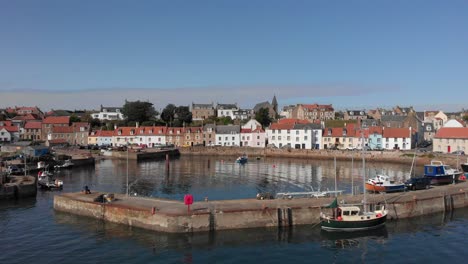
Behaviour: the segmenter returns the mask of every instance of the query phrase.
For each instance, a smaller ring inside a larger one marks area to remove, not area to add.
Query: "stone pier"
[[[128,197],[124,195],[116,194],[111,202],[104,202],[101,196],[105,193],[95,192],[91,194],[75,193],[62,194],[54,196],[54,209],[60,211],[100,219],[111,222],[153,230],[174,233],[179,233],[262,227],[286,227],[296,225],[319,224],[320,207],[330,203],[334,198],[275,199],[269,200],[246,199],[211,201],[200,201],[192,204],[189,211],[182,201],[137,197]],[[386,203],[389,211],[388,221],[454,210],[468,205],[468,181],[454,185],[438,186],[425,190],[388,194],[373,194],[367,196],[369,203]],[[338,200],[343,200],[347,203],[357,203],[363,199],[363,195],[341,195]]]

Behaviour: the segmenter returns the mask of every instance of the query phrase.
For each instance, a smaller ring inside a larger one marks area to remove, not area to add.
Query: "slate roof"
[[[217,104],[217,107],[215,108],[222,110],[237,109],[238,109],[237,105],[235,104]]]
[[[192,103],[192,109],[214,109],[214,108],[213,104],[198,104]]]
[[[236,125],[218,125],[220,126],[216,126],[216,134],[225,134],[240,133],[240,126]]]
[[[264,101],[266,102],[257,103],[254,107],[254,109],[253,107],[254,112],[258,112],[261,108],[265,108],[269,109],[273,107],[268,101]]]
[[[209,129],[207,128],[211,128],[214,132],[216,128],[216,125],[212,124],[207,124],[203,126],[203,130],[206,131]]]
[[[384,115],[381,117],[381,121],[384,122],[403,122],[406,118],[406,116],[392,115]]]

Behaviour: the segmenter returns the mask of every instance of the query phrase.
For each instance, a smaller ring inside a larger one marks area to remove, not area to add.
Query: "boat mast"
[[[363,183],[363,193],[364,191],[363,205],[364,213],[368,212],[367,211],[366,204],[367,204],[366,193],[365,185],[366,177],[365,164],[364,147],[364,132],[361,126],[362,149],[361,147],[362,159],[362,165]]]

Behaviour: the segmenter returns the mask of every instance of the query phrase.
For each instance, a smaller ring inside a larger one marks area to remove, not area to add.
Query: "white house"
[[[98,130],[100,131],[92,132],[96,138],[96,140],[95,144],[96,144],[99,146],[110,146],[114,145],[112,143],[114,131],[110,130],[112,131]]]
[[[0,142],[10,142],[12,137],[9,131],[4,127],[2,128],[0,128]]]
[[[20,136],[19,130],[17,126],[0,126],[0,142],[16,142],[19,140]]]
[[[139,144],[139,139],[137,136],[137,128],[135,127],[119,127],[114,130],[112,141],[112,145],[115,146],[124,146],[130,144]]]
[[[121,111],[122,111],[122,108],[118,107],[103,107],[101,104],[101,108],[100,112],[96,113],[93,113],[92,116],[93,118],[101,120],[122,120],[125,118],[124,117]]]
[[[444,127],[449,127],[453,128],[458,127],[456,128],[464,127],[462,123],[461,123],[457,120],[455,119],[451,119],[447,121],[443,126]]]
[[[234,115],[234,111],[238,111],[239,109],[237,106],[237,104],[217,104],[217,108],[216,106],[217,112],[217,117],[231,117],[233,120],[237,117]]]
[[[323,148],[322,143],[322,130],[320,124],[312,124],[310,123],[306,124],[284,123],[274,123],[266,131],[268,142],[269,144],[273,144],[276,147],[281,148],[287,146],[297,149],[319,149]]]
[[[136,143],[140,145],[144,145],[148,147],[152,147],[160,145],[166,145],[166,134],[167,128],[162,126],[149,126],[145,127],[140,127],[136,128],[138,133],[137,137],[137,141]]]
[[[445,127],[440,129],[434,137],[433,142],[433,151],[440,151],[444,153],[450,153],[454,151],[463,151],[466,153],[468,150],[468,127]]]
[[[250,119],[250,120],[240,128],[245,129],[249,129],[254,130],[258,128],[262,128],[262,126],[258,121],[254,119]]]
[[[221,126],[216,126],[216,137],[215,144],[219,146],[240,146],[240,126],[234,125],[219,125]]]
[[[240,141],[240,145],[242,146],[249,147],[254,147],[261,148],[265,147],[266,138],[266,134],[264,130],[260,127],[259,127],[255,129],[249,129],[245,128],[241,129],[241,133],[240,137],[241,137]]]
[[[392,128],[384,127],[383,129],[382,144],[382,148],[385,149],[390,150],[395,149],[406,150],[410,150],[412,145],[411,138],[412,132],[412,128]]]

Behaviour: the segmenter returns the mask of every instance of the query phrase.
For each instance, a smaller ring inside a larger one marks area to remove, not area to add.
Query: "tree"
[[[177,115],[177,119],[184,124],[190,124],[192,121],[192,114],[188,106],[180,106],[176,108],[175,112]]]
[[[261,124],[263,128],[267,127],[271,124],[272,120],[269,115],[269,109],[267,108],[260,108],[258,112],[255,115],[255,119]]]
[[[138,100],[133,102],[126,101],[123,107],[122,112],[125,117],[127,122],[137,122],[142,123],[146,121],[156,120],[156,115],[157,117],[158,113],[154,108],[152,103],[146,102],[142,102]]]
[[[184,124],[189,125],[192,121],[192,114],[190,111],[188,106],[179,106],[177,107],[173,104],[168,104],[163,110],[161,114],[161,118],[164,122],[170,126],[181,126]]]
[[[463,120],[466,122],[468,122],[468,115],[466,114],[464,115],[463,116]]]
[[[77,115],[73,114],[70,116],[70,123],[79,122],[81,122],[81,120]]]
[[[161,119],[167,124],[171,126],[174,119],[174,117],[176,106],[173,104],[168,104],[163,110],[161,114]]]

